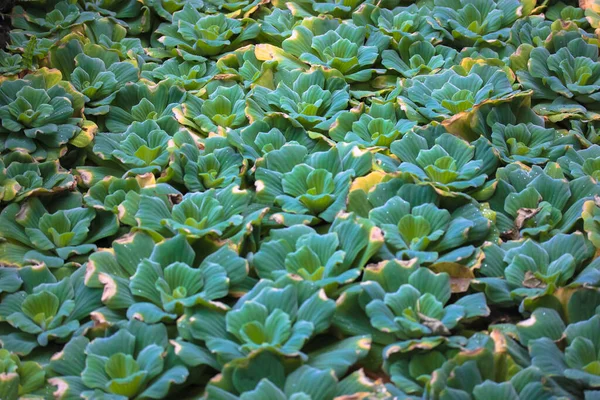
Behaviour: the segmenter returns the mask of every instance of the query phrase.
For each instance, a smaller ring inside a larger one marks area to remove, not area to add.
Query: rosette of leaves
[[[597,181],[600,177],[600,146],[596,145],[593,145],[585,149],[577,150],[574,148],[568,148],[565,153],[565,155],[557,160],[558,163],[565,174],[570,178],[575,179],[588,176]]]
[[[263,119],[272,115],[287,115],[297,126],[301,126],[307,129],[326,131],[334,124],[338,115],[346,109],[350,99],[349,88],[342,74],[336,70],[319,67],[313,67],[310,71],[294,73],[291,80],[279,82],[275,89],[259,86],[254,87],[246,100],[248,105],[246,111],[251,122]]]
[[[433,263],[439,260],[455,262],[467,261],[475,250],[474,245],[486,239],[491,227],[491,221],[487,219],[475,205],[469,204],[458,208],[452,213],[433,204],[425,202],[421,204],[413,206],[399,196],[394,196],[383,205],[370,210],[369,218],[374,224],[382,229],[388,250],[399,259],[407,259],[416,258],[422,263]]]
[[[274,6],[280,8],[288,8],[297,18],[307,18],[324,14],[330,15],[335,18],[350,19],[354,11],[363,3],[359,0],[342,1],[338,0],[319,0],[315,1],[301,0],[293,3],[285,2],[281,0],[276,0],[272,2]]]
[[[382,57],[382,63],[388,70],[392,70],[400,74],[406,78],[411,78],[417,75],[424,75],[431,74],[443,69],[447,69],[454,64],[458,54],[456,50],[446,46],[433,44],[419,33],[408,36],[402,36],[392,48],[388,50],[383,50]]]
[[[545,41],[550,35],[552,31],[551,22],[547,20],[541,15],[529,15],[529,16],[516,20],[512,27],[507,43],[511,45],[511,49],[515,50],[522,44],[529,44],[535,47],[543,46]]]
[[[497,41],[483,42],[478,43],[472,47],[467,47],[462,50],[459,55],[460,60],[466,57],[485,59],[495,65],[509,65],[512,57],[520,45],[525,44],[535,46],[544,46],[544,42],[548,37],[552,31],[552,22],[546,19],[543,15],[530,15],[526,17],[517,19],[512,25],[507,39],[503,41],[502,45],[499,45]],[[496,60],[500,59],[500,63]]]
[[[245,171],[245,163],[242,156],[229,146],[225,138],[218,136],[208,137],[204,143],[204,149],[200,150],[190,135],[189,141],[182,144],[176,154],[177,160],[171,166],[175,171],[173,176],[173,180],[178,181],[182,181],[187,188],[191,191],[201,191],[226,187],[233,183],[240,185],[241,181],[241,177]]]
[[[549,161],[555,161],[569,149],[578,144],[573,135],[561,135],[556,129],[548,128],[530,123],[521,123],[514,125],[511,124],[505,125],[496,122],[492,128],[491,141],[493,146],[499,152],[500,156],[504,162],[509,163],[517,161],[528,165],[537,164],[544,164]]]
[[[600,328],[600,317],[596,315],[590,319],[570,324],[564,329],[565,347],[562,351],[550,337],[542,337],[529,341],[528,345],[532,360],[532,364],[540,369],[545,375],[562,382],[566,380],[566,384],[571,383],[577,389],[581,391],[588,389],[597,390],[600,386],[600,380],[595,368],[599,361],[599,348],[598,332]],[[552,330],[561,329],[560,325]]]
[[[359,114],[353,110],[342,113],[339,117],[336,124],[329,130],[329,136],[334,140],[338,142],[356,143],[361,146],[367,147],[371,147],[375,146],[384,148],[388,148],[392,142],[410,130],[416,123],[413,121],[409,121],[397,102],[389,101],[382,101],[378,99],[372,99],[370,105],[362,107],[363,113]]]
[[[383,347],[396,341],[395,335],[389,332],[383,332],[372,326],[370,319],[365,310],[366,306],[374,299],[382,300],[385,294],[395,292],[404,284],[409,284],[409,277],[417,271],[420,267],[417,259],[406,261],[395,259],[391,259],[367,265],[363,270],[361,282],[355,285],[348,285],[340,294],[336,303],[336,309],[333,319],[333,327],[348,336],[361,335],[368,335],[372,337],[374,349],[379,350],[373,364],[381,367]],[[422,289],[416,281],[416,274],[411,284]]]
[[[88,137],[93,131],[90,121],[84,121],[79,117],[83,106],[83,97],[72,88],[67,82],[61,81],[61,73],[57,70],[43,69],[36,73],[27,75],[22,79],[3,81],[0,85],[1,98],[0,103],[0,153],[17,151],[30,154],[37,160],[52,160],[57,159],[66,153],[66,145],[69,141],[79,147],[84,147],[90,142]]]
[[[143,122],[147,120],[153,120],[159,125],[161,129],[170,130],[176,130],[177,125],[173,111],[175,107],[183,102],[186,97],[185,92],[180,87],[172,85],[170,81],[162,81],[155,85],[149,85],[146,83],[136,83],[128,84],[119,89],[110,105],[108,113],[106,116],[105,125],[110,132],[119,133],[125,132],[133,122]]]
[[[180,203],[172,206],[165,204],[161,199],[144,195],[140,199],[139,209],[136,215],[136,219],[140,228],[159,238],[170,237],[178,233],[182,234],[191,239],[207,238],[212,241],[219,241],[228,239],[238,244],[243,238],[252,231],[252,225],[260,221],[267,210],[256,204],[252,204],[253,194],[246,189],[241,190],[234,183],[225,188],[217,190],[213,189],[200,193],[187,193]]]
[[[151,0],[148,4],[155,13],[161,18],[167,21],[172,21],[173,15],[176,12],[182,10],[185,5],[188,4],[192,7],[198,10],[201,10],[204,4],[202,0]]]
[[[117,54],[121,61],[129,60],[138,64],[142,65],[144,61],[149,59],[147,52],[151,49],[146,49],[142,43],[141,39],[136,37],[127,37],[127,29],[109,17],[101,17],[85,23],[83,26],[83,37],[78,34],[77,38],[85,43],[89,43],[95,46],[96,49],[100,49],[111,53]],[[101,53],[97,53],[96,58],[104,58]]]
[[[385,333],[390,333],[401,341],[421,338],[431,336],[448,336],[457,328],[462,320],[468,320],[488,316],[490,311],[486,304],[485,296],[481,293],[464,296],[453,304],[448,304],[451,295],[450,276],[446,273],[436,274],[425,268],[420,268],[408,277],[409,283],[401,285],[396,292],[385,293],[382,298],[375,298],[366,305],[365,310],[374,328]]]
[[[216,399],[262,399],[267,398],[279,400],[290,399],[333,399],[355,396],[362,398],[391,396],[380,381],[373,381],[367,377],[362,369],[353,372],[346,376],[346,368],[326,366],[322,362],[317,365],[309,363],[301,366],[293,360],[287,359],[267,351],[254,353],[244,360],[237,360],[225,366],[221,374],[214,377],[207,386],[207,396]],[[358,355],[351,355],[349,345],[345,345],[349,349],[344,349],[350,363],[355,363],[358,358],[362,358],[367,353],[362,349]],[[339,349],[332,349],[330,353],[323,353],[333,358],[338,355]]]
[[[297,275],[302,279],[325,289],[329,292],[338,287],[355,281],[360,275],[363,268],[383,245],[383,239],[379,230],[370,220],[358,218],[351,214],[346,214],[335,218],[327,234],[318,234],[313,228],[301,225],[280,229],[271,230],[269,235],[261,244],[259,251],[252,255],[252,265],[260,278],[276,280],[286,275]]]
[[[521,237],[539,238],[544,241],[557,233],[568,233],[574,230],[581,219],[582,207],[584,202],[599,194],[600,189],[590,176],[585,176],[569,181],[565,177],[557,163],[548,163],[544,169],[534,165],[531,169],[519,164],[511,164],[506,167],[498,169],[496,174],[497,183],[494,195],[490,199],[490,208],[496,212],[496,225],[504,237],[511,239],[517,239]]]
[[[493,354],[493,364],[485,365],[486,371],[486,379],[497,378],[507,386],[513,382],[519,382],[516,389],[520,390],[523,385],[530,385],[529,390],[537,390],[537,386],[541,383],[545,392],[552,390],[557,386],[552,383],[544,381],[542,373],[534,367],[522,368],[528,366],[527,354],[514,339],[493,329],[489,335],[478,332],[467,339],[459,336],[449,337],[434,337],[422,342],[420,346],[412,341],[401,342],[388,347],[384,366],[384,370],[389,374],[392,381],[405,396],[428,396],[432,388],[436,393],[444,396],[447,392],[454,393],[459,390],[465,399],[481,399],[481,393],[486,391],[482,388],[473,393],[471,387],[466,390],[467,394],[463,395],[462,389],[455,390],[455,380],[450,380],[450,384],[446,381],[447,375],[441,377],[437,374],[445,373],[461,364],[466,353],[479,354],[475,359],[489,361],[489,356]],[[505,382],[507,376],[512,378],[515,374],[520,377],[513,381]],[[481,382],[478,376],[475,380]],[[496,390],[492,388],[492,393]]]
[[[50,395],[46,387],[46,379],[45,372],[41,364],[35,361],[21,361],[18,355],[12,353],[5,349],[0,349],[0,375],[2,378],[0,381],[0,394],[4,399],[33,398],[37,396],[46,396]]]
[[[242,83],[244,88],[249,89],[256,86],[263,86],[268,88],[272,88],[280,82],[292,82],[295,78],[297,70],[307,70],[307,65],[287,54],[279,48],[269,44],[261,43],[262,44],[244,46],[221,56],[216,62],[216,66],[219,73],[231,81],[238,81]],[[217,86],[211,89],[214,90],[223,84],[223,81],[213,81],[212,83]]]
[[[196,96],[188,96],[185,102],[175,108],[174,112],[179,123],[207,136],[211,133],[215,133],[225,136],[228,130],[239,128],[247,124],[247,118],[244,111],[246,104],[244,90],[239,85],[219,86],[213,91],[209,95],[206,100]]]
[[[86,256],[97,249],[96,241],[112,236],[117,233],[119,225],[115,215],[82,206],[82,195],[74,192],[57,198],[45,205],[36,197],[32,197],[22,204],[12,203],[5,207],[0,214],[0,235],[7,241],[0,243],[0,253],[5,264],[18,266],[43,263],[52,269],[64,266],[76,266],[85,260]]]
[[[589,27],[589,24],[586,18],[584,9],[575,7],[571,5],[568,5],[561,1],[551,6],[545,13],[546,18],[552,21],[572,21],[578,26],[584,29]]]
[[[280,45],[283,41],[291,36],[294,28],[300,21],[300,18],[296,17],[290,10],[286,9],[274,8],[270,13],[259,20],[261,31],[258,37],[258,41],[262,43],[271,43],[275,45]],[[266,40],[261,40],[263,38]]]
[[[376,170],[362,177],[356,178],[353,182],[348,198],[348,210],[364,218],[368,218],[369,213],[373,208],[384,206],[387,201],[397,196],[408,202],[413,207],[425,204],[430,204],[440,207],[442,197],[438,195],[432,186],[415,183],[411,177],[404,174],[393,174],[378,170]]]
[[[391,10],[377,7],[372,9],[369,5],[362,4],[361,8],[364,17],[368,22],[368,24],[379,28],[383,33],[392,38],[395,44],[399,44],[403,37],[409,36],[422,36],[427,41],[437,44],[441,42],[444,38],[450,39],[451,37],[438,21],[433,18],[431,9],[426,6],[419,7],[416,3],[406,7],[397,7]],[[353,20],[358,24],[358,20],[361,13],[357,15],[353,15]]]
[[[83,111],[88,115],[99,115],[106,114],[109,110],[109,105],[114,98],[118,90],[126,84],[130,82],[134,82],[138,80],[139,71],[132,63],[126,62],[118,62],[118,58],[116,54],[108,52],[107,54],[112,55],[110,61],[91,57],[83,53],[79,54],[75,57],[75,62],[76,68],[70,73],[69,80],[77,90],[85,96],[86,107]]]
[[[411,130],[400,139],[391,144],[390,150],[401,162],[397,169],[403,173],[410,175],[415,181],[429,184],[434,187],[439,194],[446,196],[455,196],[459,193],[470,192],[483,187],[489,175],[493,174],[498,164],[498,157],[489,142],[483,136],[471,143],[445,132],[433,139],[434,135],[429,135],[423,131],[423,136]],[[383,168],[393,169],[391,165]]]
[[[289,226],[300,223],[315,224],[321,220],[332,222],[338,213],[345,209],[345,204],[352,177],[365,175],[372,167],[372,153],[360,150],[354,145],[339,145],[326,152],[319,152],[306,156],[308,150],[297,144],[291,143],[284,146],[277,152],[270,152],[265,157],[265,164],[255,171],[258,203],[274,205],[280,209],[270,218],[278,224]]]
[[[543,47],[534,47],[530,45],[522,45],[517,53],[511,59],[511,65],[516,71],[517,77],[523,88],[533,90],[533,99],[539,99],[539,103],[534,109],[554,121],[561,120],[571,116],[587,117],[598,114],[593,103],[600,99],[600,66],[598,48],[595,44],[586,42],[580,31],[554,31],[550,36]]]
[[[121,25],[127,28],[128,34],[132,36],[136,36],[150,31],[152,25],[151,12],[148,6],[141,2],[134,0],[117,1],[113,0],[94,0],[81,2],[86,10],[90,10],[103,16],[113,18]]]
[[[254,282],[248,275],[248,263],[231,248],[227,246],[213,248],[204,243],[189,244],[182,234],[156,244],[151,237],[141,232],[137,232],[114,241],[111,249],[107,249],[91,254],[86,267],[86,285],[93,288],[103,288],[102,302],[111,310],[126,312],[128,316],[143,320],[149,323],[164,322],[171,322],[183,313],[183,308],[202,304],[220,306],[214,301],[229,294],[238,297],[247,291]]]
[[[290,38],[283,41],[282,46],[283,50],[290,54],[311,65],[334,69],[340,72],[348,82],[366,82],[376,73],[380,73],[384,71],[375,69],[374,66],[379,57],[379,53],[388,47],[390,39],[378,32],[371,33],[367,39],[367,29],[349,24],[340,24],[337,28],[320,35],[316,35],[304,25],[300,25],[295,28]]]
[[[23,59],[21,55],[17,54],[12,54],[3,50],[0,50],[0,73],[4,76],[16,75],[24,69],[22,62]]]
[[[234,17],[240,16],[246,18],[248,17],[258,10],[260,4],[261,4],[260,0],[205,0],[202,8],[205,13],[212,14],[222,13]]]
[[[529,399],[568,396],[568,392],[562,389],[551,380],[538,368],[524,366],[523,354],[513,352],[500,340],[496,339],[502,350],[488,346],[475,349],[466,349],[459,352],[450,359],[442,364],[433,374],[426,387],[426,392],[433,398],[444,398],[448,396],[458,396],[462,399],[471,399],[475,400],[493,398]],[[429,362],[435,362],[434,356]],[[469,384],[465,383],[468,378]]]
[[[199,62],[181,61],[176,58],[172,58],[161,64],[153,63],[145,63],[141,75],[141,76],[151,81],[158,83],[163,80],[170,80],[175,85],[183,88],[188,91],[195,91],[200,89],[205,86],[208,81],[213,78],[216,73],[215,68],[213,64]]]
[[[220,13],[213,15],[202,14],[191,5],[186,3],[182,9],[174,13],[171,23],[162,23],[155,32],[160,36],[158,40],[168,50],[187,61],[204,61],[206,57],[215,56],[237,48],[244,42],[256,37],[260,31],[260,27],[254,20],[247,18],[240,20],[228,17],[224,14]]]
[[[137,222],[135,216],[139,208],[140,196],[145,195],[160,198],[166,202],[171,202],[180,197],[181,193],[170,185],[165,183],[157,183],[155,177],[150,173],[134,176],[136,177],[122,178],[108,176],[91,187],[83,198],[86,205],[95,209],[110,212],[116,215],[122,225],[137,226]]]
[[[15,6],[12,11],[11,16],[12,26],[28,36],[43,38],[52,36],[56,40],[71,32],[77,26],[96,18],[97,14],[93,12],[86,11],[82,11],[78,5],[71,1],[52,1],[41,4],[48,6],[43,8],[37,8],[34,6],[28,6],[26,10],[20,5]]]
[[[567,234],[558,234],[547,241],[542,243],[537,243],[530,239],[524,241],[512,242],[500,245],[489,243],[483,247],[485,259],[478,271],[482,277],[472,282],[473,287],[484,292],[489,301],[497,304],[508,305],[523,302],[522,306],[530,310],[535,304],[543,301],[550,302],[555,295],[558,300],[565,289],[577,288],[582,285],[595,284],[600,277],[594,265],[585,263],[593,256],[595,249],[584,237],[581,233]]]
[[[193,311],[191,331],[194,338],[205,342],[208,349],[215,354],[220,364],[225,365],[232,361],[246,358],[253,352],[265,350],[276,352],[285,356],[307,358],[302,349],[311,338],[326,331],[331,323],[331,318],[335,310],[335,302],[327,297],[321,289],[303,300],[295,286],[289,285],[281,289],[260,283],[237,302],[233,309],[227,312],[221,308],[199,308]],[[211,321],[211,324],[196,324],[195,319]]]
[[[90,341],[84,337],[74,339],[66,345],[64,351],[53,357],[50,366],[58,375],[48,380],[58,388],[56,393],[77,398],[144,399],[160,399],[168,397],[181,388],[180,385],[186,381],[189,375],[188,369],[175,354],[175,350],[169,341],[166,327],[162,324],[148,325],[133,319],[114,333],[106,337],[98,337]]]
[[[482,43],[493,43],[501,46],[504,40],[508,39],[510,28],[517,19],[528,16],[536,6],[536,0],[512,0],[506,1],[484,0],[434,0],[433,17],[452,34],[455,42],[461,45],[466,46]]]
[[[122,133],[114,133],[104,132],[96,135],[93,151],[102,161],[114,165],[123,171],[123,176],[134,176],[149,173],[157,175],[166,169],[169,163],[170,154],[173,150],[172,135],[163,130],[155,120],[150,119],[142,122],[135,121]]]
[[[265,120],[256,121],[248,126],[237,130],[232,130],[227,133],[227,140],[231,146],[237,149],[243,158],[255,162],[255,165],[259,165],[264,159],[263,157],[272,152],[276,153],[283,148],[286,143],[296,142],[305,148],[309,154],[318,151],[326,151],[330,146],[323,141],[317,141],[311,138],[303,128],[293,126],[287,119],[280,117],[276,117]]]
[[[45,64],[46,63],[45,59],[51,47],[54,45],[55,41],[48,38],[38,38],[27,35],[21,31],[14,28],[8,35],[10,39],[6,44],[6,50],[13,54],[21,56],[21,61],[23,70],[28,69],[32,70]]]
[[[406,80],[399,89],[399,100],[404,107],[409,119],[422,123],[428,123],[432,121],[442,121],[464,112],[468,112],[483,104],[498,104],[513,97],[515,93],[512,88],[511,82],[505,71],[497,67],[476,62],[468,71],[463,68],[449,69],[437,74],[417,76]]]
[[[29,271],[22,274],[23,278],[29,279],[23,290],[5,296],[0,304],[0,321],[11,326],[10,331],[4,329],[0,338],[4,348],[16,354],[26,355],[39,346],[46,347],[51,342],[65,342],[82,327],[87,324],[83,322],[90,313],[100,306],[100,290],[88,288],[83,285],[84,273],[83,269],[78,270],[70,276],[59,281],[43,266],[37,266],[35,271],[28,267]]]
[[[569,120],[571,126],[569,132],[575,135],[582,145],[587,147],[591,146],[595,144],[600,144],[599,126],[596,121]]]
[[[45,195],[67,190],[71,190],[75,188],[76,184],[73,176],[61,168],[57,160],[36,163],[30,155],[18,152],[14,152],[6,155],[0,161],[0,202],[19,202],[29,196]]]
[[[582,217],[584,224],[584,230],[587,234],[588,238],[596,248],[600,248],[600,198],[595,195],[594,200],[588,200],[584,202],[583,206]]]
[[[160,251],[154,251],[149,259],[142,260],[138,265],[135,274],[130,278],[129,289],[136,299],[141,299],[130,305],[127,311],[128,316],[142,320],[149,323],[172,320],[183,313],[185,308],[193,307],[223,298],[229,293],[229,285],[228,272],[222,265],[209,261],[203,262],[199,268],[193,268],[188,264],[194,264],[190,257],[184,262],[180,261],[166,262],[158,257],[160,262],[153,260],[153,255],[162,255]],[[171,247],[182,246],[180,242],[186,242],[185,237],[179,237],[182,239],[166,241]],[[164,250],[168,246],[163,246],[160,250]],[[238,268],[243,264],[237,263]],[[218,257],[212,257],[215,261]]]

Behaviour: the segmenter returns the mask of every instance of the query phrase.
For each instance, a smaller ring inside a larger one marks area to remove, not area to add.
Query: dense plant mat
[[[440,399],[481,400],[600,399],[600,77],[600,1],[563,2],[527,0],[330,0],[285,2],[278,0],[36,0],[18,2],[7,13],[12,27],[0,58],[0,399],[204,399],[231,400]]]

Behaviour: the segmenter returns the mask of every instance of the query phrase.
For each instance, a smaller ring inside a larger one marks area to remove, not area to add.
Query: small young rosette
[[[385,149],[389,148],[390,144],[410,130],[416,123],[407,119],[406,115],[397,102],[393,101],[384,101],[377,99],[372,99],[367,107],[363,103],[358,107],[359,113],[355,109],[340,114],[336,124],[329,131],[329,137],[337,142],[355,143],[362,147],[368,148],[373,147],[377,147]]]
[[[172,203],[178,200],[182,196],[181,193],[170,185],[165,183],[157,183],[155,178],[152,172],[127,178],[118,178],[113,176],[105,177],[97,183],[90,187],[84,198],[85,205],[96,209],[110,212],[116,215],[122,225],[137,226],[137,222],[135,216],[138,210],[141,196],[144,195],[162,199],[166,203]]]
[[[288,9],[273,8],[268,15],[264,16],[260,22],[261,31],[258,38],[259,42],[264,43],[264,42],[276,45],[280,45],[282,41],[292,36],[293,28],[302,20],[298,17],[293,15],[293,13]]]
[[[4,208],[0,216],[0,235],[6,240],[0,244],[2,262],[14,266],[33,265],[43,263],[51,268],[78,266],[85,261],[87,255],[97,249],[96,241],[113,236],[117,233],[119,226],[117,218],[114,214],[84,207],[81,194],[73,192],[45,204],[38,197],[32,197],[21,205],[13,203]]]
[[[217,71],[214,64],[204,62],[182,61],[176,58],[171,58],[160,64],[156,63],[145,63],[141,73],[141,77],[157,83],[164,80],[169,80],[175,85],[183,88],[188,91],[195,91],[202,88],[213,78]]]
[[[173,110],[179,123],[203,135],[207,136],[212,133],[224,136],[229,130],[238,128],[247,125],[248,121],[244,111],[246,104],[246,95],[241,87],[237,84],[232,86],[218,86],[213,92],[212,90],[207,99],[203,99],[195,96],[188,96],[185,102]]]
[[[283,117],[276,117],[263,120],[257,121],[246,127],[236,130],[229,131],[227,135],[227,140],[231,146],[238,150],[244,159],[251,160],[257,166],[264,162],[264,156],[271,152],[278,153],[287,143],[296,142],[306,149],[309,154],[318,151],[326,151],[330,147],[325,141],[312,139],[306,131],[300,127],[296,127]]]
[[[409,36],[402,36],[398,42],[390,49],[382,51],[382,64],[389,70],[395,71],[406,78],[411,78],[418,75],[428,75],[450,67],[455,63],[458,55],[457,51],[449,47],[442,45],[433,45],[430,40],[425,39],[421,33],[417,33]]]

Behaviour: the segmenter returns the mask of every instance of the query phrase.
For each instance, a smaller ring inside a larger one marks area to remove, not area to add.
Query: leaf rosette
[[[20,266],[44,263],[51,268],[59,268],[65,266],[77,266],[84,262],[87,254],[97,249],[96,241],[112,236],[117,233],[119,226],[117,217],[110,213],[106,213],[90,208],[83,207],[82,195],[76,193],[70,193],[61,198],[57,199],[57,203],[44,205],[42,201],[36,197],[32,197],[21,205],[13,203],[4,208],[0,216],[0,233],[6,241],[0,243],[2,259],[5,264]]]

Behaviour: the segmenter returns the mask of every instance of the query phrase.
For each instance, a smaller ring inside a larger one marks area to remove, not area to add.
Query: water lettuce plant
[[[370,399],[551,400],[600,398],[600,103],[600,1],[518,0],[15,0],[1,5],[0,32],[0,400],[82,399],[335,400]]]

